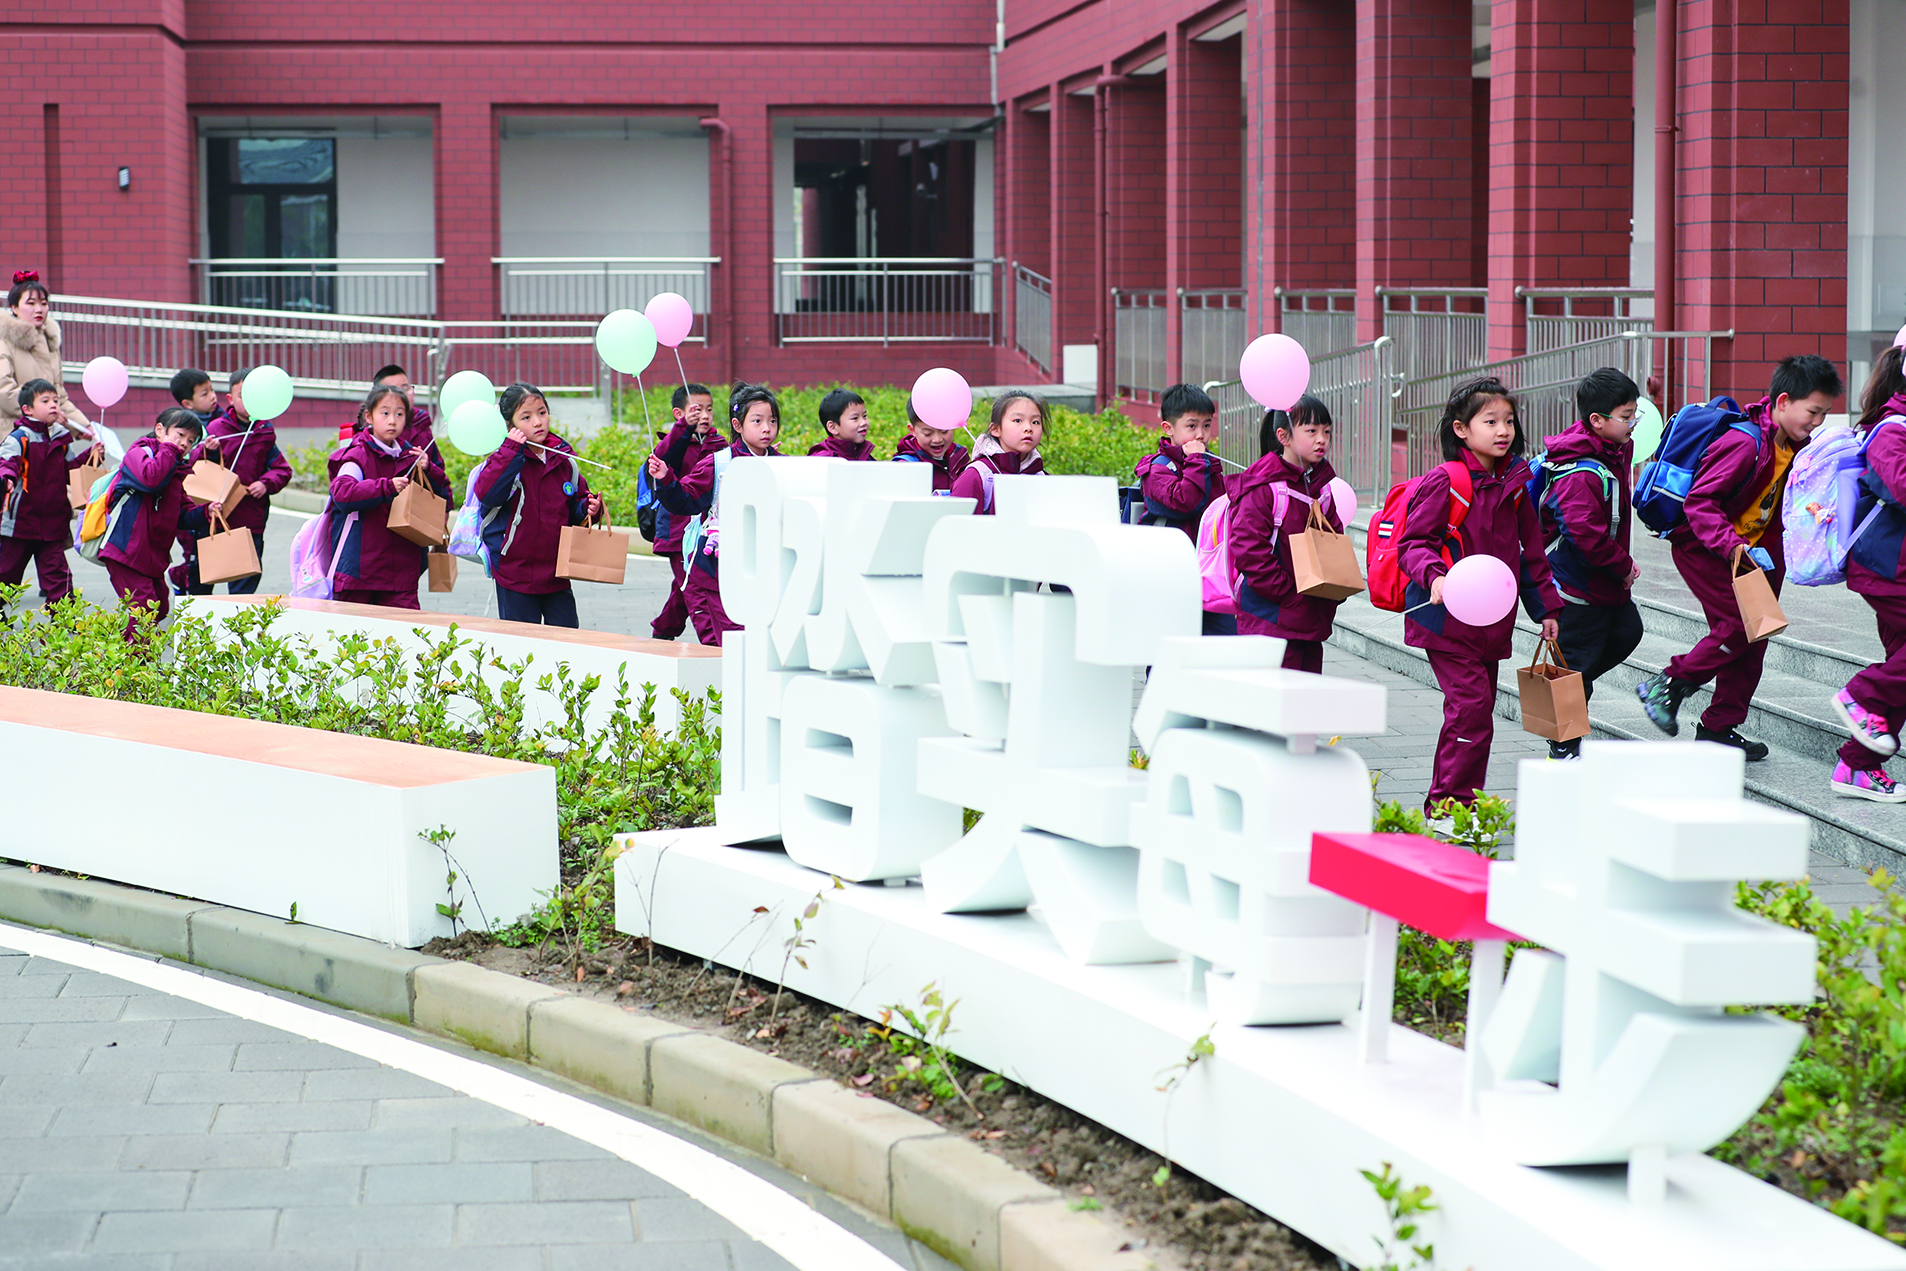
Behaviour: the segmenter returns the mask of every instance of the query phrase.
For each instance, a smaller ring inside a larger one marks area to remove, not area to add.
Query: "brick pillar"
[[[1788,5],[1747,4],[1736,0],[1683,0],[1681,6],[1678,175],[1677,327],[1684,330],[1736,330],[1736,338],[1716,345],[1715,389],[1755,398],[1765,392],[1771,365],[1786,355],[1817,352],[1844,367],[1846,355],[1846,253],[1849,75],[1849,0],[1816,0]]]
[[[1071,95],[1055,84],[1050,115],[1051,260],[1054,289],[1054,371],[1062,369],[1064,344],[1090,343],[1095,328],[1096,306],[1094,106],[1092,97]]]
[[[1355,17],[1356,239],[1359,339],[1368,342],[1382,333],[1382,316],[1373,289],[1382,286],[1459,286],[1467,284],[1470,263],[1471,83],[1471,6],[1468,0],[1357,0]]]
[[[1240,259],[1243,205],[1243,173],[1238,152],[1242,111],[1240,40],[1202,41],[1191,38],[1182,26],[1174,32],[1167,50],[1165,117],[1164,279],[1171,315],[1167,325],[1167,365],[1174,380],[1184,376],[1183,327],[1178,290],[1243,286]]]
[[[1250,211],[1258,220],[1248,264],[1252,270],[1250,331],[1253,335],[1276,328],[1278,308],[1274,288],[1311,289],[1352,286],[1357,279],[1356,220],[1347,214],[1357,197],[1358,134],[1355,86],[1341,71],[1356,55],[1356,16],[1352,8],[1330,0],[1261,0],[1244,37],[1252,41],[1251,118],[1256,122],[1248,148],[1252,169]]]
[[[11,192],[9,214],[0,220],[0,262],[18,262],[6,266],[0,281],[11,285],[11,270],[26,268],[37,269],[53,288],[64,290],[49,258],[48,183],[42,179],[29,179],[17,182]],[[16,101],[12,126],[0,132],[0,171],[44,176],[51,167],[44,129],[44,119],[56,116],[57,107]]]
[[[442,259],[439,289],[439,317],[452,321],[494,321],[500,315],[493,258],[498,252],[498,132],[488,97],[460,96],[440,103],[434,138],[437,253]]]
[[[1006,229],[1001,255],[1049,279],[1052,275],[1051,150],[1048,111],[1028,112],[1027,105],[1050,104],[1049,94],[1011,104],[1008,109],[1010,148],[1000,157],[1000,170],[1005,173]],[[1017,287],[1010,273],[1005,284],[1014,296],[1014,323],[1021,321],[1017,306]],[[1053,344],[1049,372],[1054,379],[1058,377],[1057,346]],[[1051,340],[1050,322],[1046,336]]]
[[[1162,290],[1166,287],[1167,193],[1166,95],[1161,76],[1145,76],[1110,88],[1107,105],[1106,174],[1107,219],[1106,288]],[[1161,382],[1135,386],[1158,393],[1177,380],[1177,361],[1169,358],[1154,378]],[[1169,306],[1164,321],[1166,331],[1173,330]],[[1114,329],[1109,320],[1106,332],[1109,341]],[[1108,299],[1108,319],[1113,318]],[[1168,347],[1176,341],[1167,336]]]
[[[1628,279],[1633,170],[1633,7],[1629,0],[1497,0],[1493,7],[1488,219],[1490,358],[1514,357],[1525,351],[1523,304],[1514,294],[1517,286],[1623,286]]]

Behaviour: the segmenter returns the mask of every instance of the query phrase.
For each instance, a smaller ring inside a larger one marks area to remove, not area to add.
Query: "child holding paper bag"
[[[1342,533],[1342,521],[1328,491],[1335,472],[1327,457],[1332,439],[1332,417],[1322,400],[1306,394],[1287,411],[1266,411],[1261,430],[1262,457],[1243,473],[1228,479],[1231,502],[1230,551],[1240,580],[1237,589],[1237,633],[1285,638],[1284,668],[1322,674],[1324,641],[1329,637],[1340,600],[1301,593],[1295,576],[1290,538],[1304,533],[1314,506],[1332,531]]]
[[[31,379],[18,392],[20,416],[0,443],[0,560],[0,584],[21,585],[29,559],[34,562],[40,585],[49,605],[69,597],[73,590],[73,577],[64,555],[72,540],[68,473],[85,465],[98,450],[91,430],[63,415],[58,390],[49,380]]]
[[[329,458],[331,535],[328,547],[337,561],[332,598],[342,602],[418,609],[418,579],[426,570],[426,548],[395,533],[387,524],[391,504],[413,481],[413,473],[439,495],[447,496],[449,486],[442,467],[432,464],[423,448],[403,446],[399,438],[409,419],[409,402],[395,386],[382,385],[372,388],[362,411],[369,425]]]
[[[580,626],[571,582],[555,574],[561,529],[602,517],[602,496],[590,491],[570,444],[552,432],[548,404],[539,389],[520,381],[504,390],[498,407],[510,426],[504,443],[486,459],[473,487],[484,513],[484,540],[489,550],[500,619],[573,628]]]

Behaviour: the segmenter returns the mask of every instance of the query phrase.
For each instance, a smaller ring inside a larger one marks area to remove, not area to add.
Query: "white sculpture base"
[[[1642,1271],[1873,1271],[1906,1269],[1906,1253],[1830,1214],[1702,1155],[1668,1157],[1661,1203],[1632,1204],[1624,1168],[1548,1170],[1511,1165],[1464,1113],[1464,1053],[1397,1025],[1388,1028],[1385,1063],[1360,1063],[1355,1026],[1212,1027],[1213,1008],[1186,996],[1184,970],[1174,963],[1082,967],[1066,955],[1051,932],[1032,914],[940,914],[927,904],[922,887],[852,886],[839,891],[777,850],[726,847],[717,828],[632,835],[615,871],[620,929],[773,978],[780,968],[793,920],[821,890],[821,911],[803,925],[805,968],[788,963],[789,987],[869,1016],[890,1003],[913,1004],[932,981],[960,1003],[949,1042],[959,1053],[1150,1147],[1358,1264],[1368,1263],[1383,1225],[1382,1207],[1357,1170],[1391,1162],[1410,1185],[1429,1184],[1440,1209],[1424,1227],[1442,1266],[1487,1271]],[[1171,1096],[1156,1091],[1193,1041],[1209,1030],[1216,1053],[1186,1072]]]

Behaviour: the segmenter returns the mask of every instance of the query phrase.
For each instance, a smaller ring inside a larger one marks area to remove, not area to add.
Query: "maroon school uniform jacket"
[[[72,510],[67,495],[69,471],[84,464],[95,443],[71,433],[63,423],[45,425],[22,415],[0,442],[0,479],[11,483],[0,511],[0,536],[36,541],[70,541],[72,536]]]
[[[1547,465],[1555,467],[1590,459],[1601,464],[1615,478],[1612,506],[1605,481],[1596,471],[1576,471],[1552,480],[1539,509],[1554,582],[1566,602],[1608,607],[1623,606],[1629,598],[1631,523],[1632,440],[1612,444],[1596,436],[1585,422],[1578,421],[1547,444]]]
[[[1901,510],[1906,501],[1906,421],[1882,422],[1895,416],[1906,416],[1906,392],[1889,400],[1870,429],[1866,453],[1867,469],[1861,480],[1862,495],[1859,513],[1861,519],[1873,513],[1877,502],[1883,500],[1885,504],[1853,545],[1847,563],[1847,585],[1853,592],[1877,599],[1906,603],[1906,510]]]
[[[1156,452],[1138,461],[1135,467],[1135,476],[1153,524],[1170,525],[1181,529],[1195,541],[1200,517],[1207,506],[1225,487],[1221,463],[1216,455],[1209,452],[1187,456],[1182,447],[1173,445],[1161,438]]]
[[[730,442],[717,430],[711,429],[705,438],[685,421],[677,421],[663,437],[656,451],[668,465],[676,480],[695,470],[705,458],[728,448]],[[692,517],[676,514],[662,503],[657,510],[657,531],[651,550],[656,554],[676,554],[680,553],[682,535]]]
[[[180,529],[204,529],[205,515],[202,509],[188,508],[182,487],[186,467],[183,451],[146,434],[129,446],[113,484],[113,519],[99,554],[102,559],[114,561],[135,572],[156,579],[167,570],[172,544]]]
[[[227,516],[232,527],[262,532],[267,524],[271,496],[280,492],[288,485],[293,474],[291,467],[279,448],[274,427],[269,421],[240,421],[229,405],[207,425],[207,437],[220,439],[220,449],[215,455],[202,444],[191,453],[187,467],[203,458],[232,469],[242,485],[263,482],[267,494],[262,499],[247,494]]]
[[[924,463],[930,466],[932,473],[932,489],[935,494],[950,495],[957,478],[970,463],[970,451],[956,443],[950,446],[945,456],[936,460],[924,450],[910,433],[900,440],[893,457],[895,461]]]
[[[974,499],[976,506],[974,515],[991,515],[995,512],[991,475],[1039,475],[1045,472],[1043,460],[1036,449],[1026,457],[1002,449],[974,457],[955,480],[952,489],[952,496]]]
[[[1705,450],[1684,504],[1685,520],[1666,535],[1673,544],[1697,542],[1724,562],[1731,561],[1734,548],[1743,542],[1732,523],[1745,512],[1765,484],[1775,462],[1777,439],[1769,397],[1745,407],[1749,420],[1761,431],[1759,442],[1735,428],[1725,428]],[[1775,586],[1784,570],[1784,532],[1779,507],[1780,490],[1774,490],[1774,513],[1755,545],[1766,549],[1775,563]]]
[[[1558,616],[1563,605],[1553,585],[1536,508],[1525,492],[1531,469],[1520,457],[1506,456],[1493,474],[1485,471],[1472,451],[1464,450],[1463,461],[1469,469],[1473,487],[1471,506],[1460,528],[1455,558],[1482,553],[1497,557],[1517,575],[1522,602],[1533,616]],[[1419,482],[1408,508],[1408,524],[1400,542],[1399,561],[1409,580],[1404,608],[1427,604],[1431,581],[1449,571],[1440,553],[1448,534],[1449,475],[1439,466],[1430,470]],[[1510,656],[1514,611],[1487,627],[1474,627],[1449,615],[1444,605],[1423,607],[1405,617],[1405,637],[1408,646],[1469,655],[1487,663]]]
[[[1231,507],[1227,538],[1232,562],[1240,577],[1237,619],[1238,633],[1321,641],[1329,637],[1340,601],[1302,595],[1295,584],[1288,538],[1305,530],[1312,501],[1322,498],[1335,474],[1327,460],[1302,471],[1274,452],[1261,458],[1246,471],[1230,479]],[[1276,486],[1283,484],[1290,493],[1281,519],[1275,517]],[[1342,520],[1336,508],[1326,503],[1324,517],[1334,531],[1342,532]]]
[[[545,440],[546,451],[508,439],[487,458],[475,482],[475,492],[484,510],[484,539],[490,550],[493,577],[500,586],[515,592],[540,595],[570,590],[570,582],[555,575],[561,529],[584,522],[589,489],[570,444],[552,432]]]
[[[358,590],[389,591],[413,590],[426,565],[426,549],[395,534],[386,526],[390,506],[397,493],[393,480],[410,474],[416,461],[405,447],[391,456],[365,431],[329,458],[331,536],[329,546],[337,557],[336,586]],[[449,489],[442,468],[428,464],[420,475],[441,496]],[[345,538],[339,552],[339,535]]]
[[[672,472],[667,480],[657,483],[655,487],[657,498],[666,508],[683,519],[684,524],[695,516],[707,514],[715,500],[717,452],[706,455],[694,469],[677,479]],[[719,538],[712,544],[704,539],[704,550],[698,553],[694,561],[684,561],[685,567],[694,566],[711,573],[718,573],[719,557]],[[726,451],[735,458],[747,457],[752,454],[745,442],[736,439]],[[782,453],[771,446],[764,457],[778,457]],[[715,551],[705,550],[712,545]]]
[[[829,457],[852,461],[870,461],[874,459],[872,440],[855,443],[837,436],[828,436],[807,452],[810,457]]]
[[[429,411],[423,407],[412,406],[408,420],[399,436],[399,444],[406,449],[414,447],[424,450],[432,467],[441,471],[444,465],[441,453],[434,438],[433,422]],[[360,419],[353,424],[352,439],[368,434],[368,423]]]

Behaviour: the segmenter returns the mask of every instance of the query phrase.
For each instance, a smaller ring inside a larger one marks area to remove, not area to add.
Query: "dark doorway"
[[[217,138],[208,142],[207,205],[212,257],[219,260],[310,261],[336,257],[336,180],[335,141],[329,138]],[[335,280],[330,271],[314,272],[310,267],[236,266],[212,267],[210,303],[243,307],[331,312],[335,302]]]

